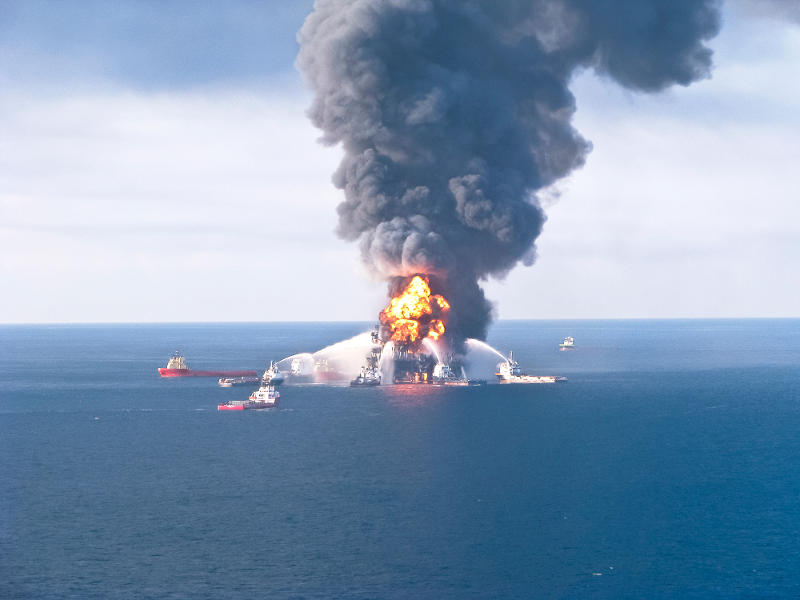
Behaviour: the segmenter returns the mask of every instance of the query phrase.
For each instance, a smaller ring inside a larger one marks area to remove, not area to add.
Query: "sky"
[[[372,320],[385,303],[385,283],[371,279],[359,260],[358,245],[339,240],[334,232],[341,195],[330,178],[341,157],[339,148],[322,146],[306,114],[312,95],[294,66],[297,31],[314,4],[309,0],[214,2],[51,2],[0,0],[0,323]],[[793,0],[728,0],[723,9],[723,30],[710,44],[715,53],[712,79],[650,95],[629,92],[587,70],[571,85],[577,99],[576,129],[594,145],[585,166],[543,194],[548,218],[537,245],[538,259],[532,267],[519,266],[504,279],[485,282],[499,319],[800,317],[800,221],[798,156],[800,152],[800,10]]]

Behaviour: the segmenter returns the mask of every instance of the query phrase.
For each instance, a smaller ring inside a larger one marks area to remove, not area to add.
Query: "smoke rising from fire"
[[[582,165],[591,146],[570,124],[577,105],[568,85],[577,71],[588,67],[632,90],[655,92],[674,84],[687,85],[710,74],[711,52],[703,43],[719,31],[719,12],[716,0],[324,0],[318,0],[298,36],[300,52],[296,63],[316,93],[309,114],[327,144],[341,144],[345,155],[332,180],[346,195],[339,207],[339,236],[360,242],[363,261],[374,274],[389,281],[392,294],[406,285],[414,274],[429,274],[433,293],[443,295],[451,304],[447,335],[485,339],[492,309],[479,284],[489,276],[502,277],[519,262],[529,265],[535,260],[535,242],[546,218],[535,194]]]

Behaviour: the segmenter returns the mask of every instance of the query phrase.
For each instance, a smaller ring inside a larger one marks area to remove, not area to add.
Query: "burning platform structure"
[[[442,343],[449,348],[451,332],[447,332],[450,304],[442,295],[433,293],[431,289],[431,276],[419,274],[398,280],[394,295],[387,306],[379,315],[379,324],[374,333],[374,342],[381,345],[382,380],[397,383],[449,385],[467,385],[486,382],[469,382],[462,364],[453,354],[444,355],[437,344]]]
[[[392,382],[397,383],[431,383],[433,379],[433,373],[436,362],[435,358],[429,354],[419,351],[415,351],[404,344],[393,343],[384,345],[384,353],[388,345],[390,350],[390,355],[383,358],[384,363],[391,361],[390,369],[392,374]]]

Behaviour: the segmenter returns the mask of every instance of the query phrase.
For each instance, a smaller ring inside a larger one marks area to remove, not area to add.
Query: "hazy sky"
[[[0,2],[0,322],[371,320],[384,303],[385,284],[371,280],[360,265],[356,246],[339,240],[333,232],[341,193],[329,182],[340,152],[315,143],[319,134],[304,116],[311,97],[293,66],[296,32],[313,3],[309,0],[211,3],[181,2]],[[799,316],[800,194],[800,9],[787,0],[728,0],[722,33],[713,42],[715,69],[712,79],[652,96],[631,93],[586,72],[572,85],[578,101],[576,128],[595,145],[586,166],[547,194],[548,216],[534,267],[518,267],[504,282],[488,281],[487,288],[501,318],[679,317]]]

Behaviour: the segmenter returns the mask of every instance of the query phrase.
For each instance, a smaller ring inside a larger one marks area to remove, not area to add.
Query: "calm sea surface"
[[[800,596],[800,320],[728,321],[548,321],[502,322],[493,327],[489,342],[505,352],[512,349],[526,372],[568,376],[568,384],[445,389],[399,386],[362,389],[313,385],[284,387],[279,410],[217,413],[217,403],[248,394],[249,388],[220,389],[213,379],[160,380],[155,370],[179,347],[192,368],[262,368],[266,360],[317,349],[368,329],[366,324],[261,324],[0,326],[0,598],[359,598],[784,598]],[[558,342],[574,335],[578,350],[558,353]]]

